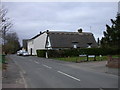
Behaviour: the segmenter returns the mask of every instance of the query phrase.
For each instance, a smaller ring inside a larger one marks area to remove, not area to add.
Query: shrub
[[[61,57],[74,57],[78,56],[82,54],[91,55],[113,55],[120,54],[119,50],[114,48],[84,48],[80,49],[70,49],[56,50],[47,50],[49,51],[45,50],[37,50],[37,56],[40,57],[45,57],[46,52],[48,52],[48,57],[54,57],[52,58]]]
[[[37,51],[37,56],[40,57],[45,57],[46,50],[37,50],[36,53]]]

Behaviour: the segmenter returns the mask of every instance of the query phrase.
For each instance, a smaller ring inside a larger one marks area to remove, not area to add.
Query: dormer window
[[[88,43],[87,42],[88,46],[87,48],[91,48],[92,43]]]
[[[78,46],[78,42],[72,42],[73,46],[73,48],[77,48]]]

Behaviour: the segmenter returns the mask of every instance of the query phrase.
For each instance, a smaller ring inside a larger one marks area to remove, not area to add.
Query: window
[[[77,46],[78,45],[74,44],[73,48],[77,48]]]
[[[88,43],[87,42],[88,46],[87,48],[91,48],[92,43]]]
[[[77,48],[78,46],[78,42],[72,42],[73,46],[73,48]]]

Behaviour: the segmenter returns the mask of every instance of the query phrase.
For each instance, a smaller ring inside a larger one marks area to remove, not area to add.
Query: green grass
[[[87,57],[66,57],[64,58],[55,58],[53,59],[64,61],[76,62],[76,61],[80,62],[78,61],[86,61],[87,60]],[[108,60],[108,56],[104,56],[100,57],[101,56],[96,56],[96,60],[99,61]],[[89,61],[93,61],[95,59],[93,57],[89,57],[89,59],[88,57]]]
[[[113,55],[115,56],[111,56],[114,58],[120,58],[120,55]]]

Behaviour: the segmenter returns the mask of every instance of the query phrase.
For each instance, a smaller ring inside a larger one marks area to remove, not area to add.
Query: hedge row
[[[83,54],[90,55],[113,55],[120,54],[120,50],[118,49],[104,48],[86,48],[84,49],[71,49],[57,50],[37,50],[37,56],[40,57],[45,57],[46,55],[46,51],[48,53],[48,57],[66,57],[71,56],[69,57],[83,55]]]

